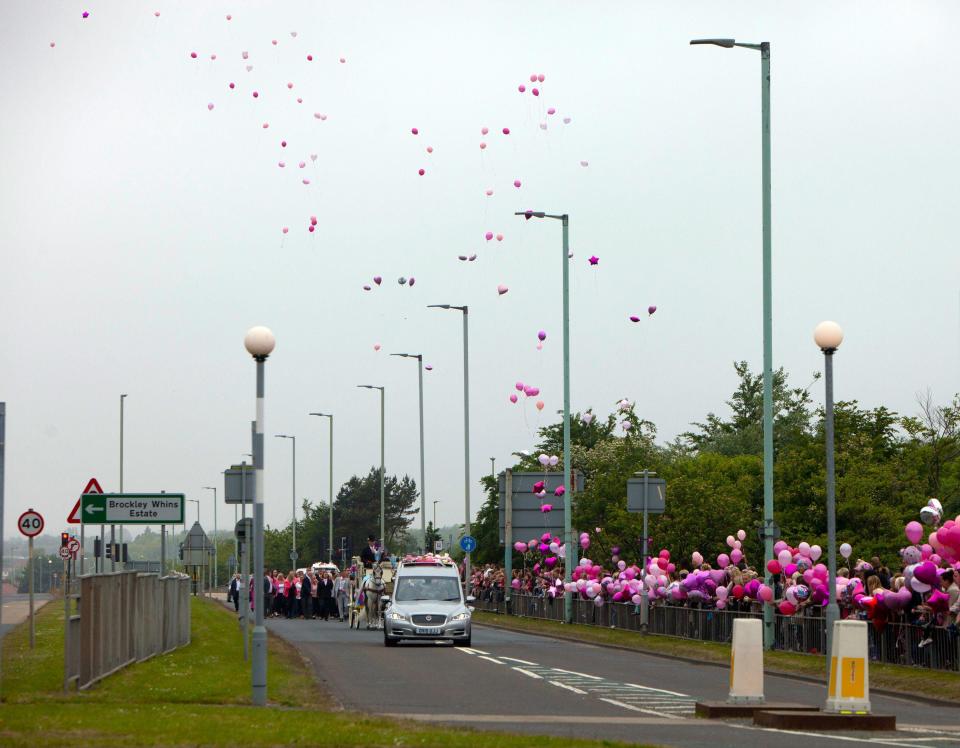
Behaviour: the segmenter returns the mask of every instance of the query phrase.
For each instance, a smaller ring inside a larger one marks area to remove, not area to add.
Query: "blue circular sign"
[[[471,536],[465,536],[460,539],[460,546],[463,551],[467,553],[471,553],[475,550],[477,546],[477,542],[475,538]]]

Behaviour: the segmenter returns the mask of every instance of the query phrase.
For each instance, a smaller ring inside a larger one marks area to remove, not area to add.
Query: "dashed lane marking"
[[[526,669],[514,666],[512,669],[534,679],[543,679],[543,676],[536,673],[530,671]]]

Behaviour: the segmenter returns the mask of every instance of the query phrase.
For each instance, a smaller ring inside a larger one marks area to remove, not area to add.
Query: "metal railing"
[[[176,574],[162,578],[157,575],[124,571],[79,577],[79,594],[74,594],[75,605],[67,604],[69,632],[65,654],[66,684],[76,681],[78,688],[83,689],[129,664],[171,651],[190,642],[190,577]]]
[[[955,628],[911,625],[906,623],[886,622],[882,627],[868,626],[869,657],[876,662],[921,667],[937,670],[960,671],[960,639]],[[655,604],[650,606],[647,633],[708,642],[729,643],[732,638],[733,622],[736,617],[762,618],[762,612],[753,609],[733,610]],[[825,619],[820,615],[805,614],[786,616],[776,614],[775,619],[774,650],[811,654],[823,654],[826,644]],[[475,609],[488,612],[557,621],[563,621],[564,607],[563,599],[512,592],[509,612],[500,590],[485,590],[473,603]],[[586,625],[641,632],[639,606],[629,603],[610,603],[596,605],[593,600],[573,598],[573,618],[575,623]]]

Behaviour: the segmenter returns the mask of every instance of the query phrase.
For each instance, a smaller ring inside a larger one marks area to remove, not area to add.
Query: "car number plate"
[[[440,627],[416,627],[415,630],[416,634],[421,635],[439,635],[441,631]]]

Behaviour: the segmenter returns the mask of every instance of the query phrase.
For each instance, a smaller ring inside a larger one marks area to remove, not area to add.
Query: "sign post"
[[[641,478],[627,480],[627,505],[628,511],[643,511],[643,573],[646,574],[649,561],[648,513],[663,513],[665,506],[666,483],[664,479],[653,478],[655,471],[644,470],[635,474]],[[647,586],[643,585],[641,591],[640,621],[641,631],[646,632],[648,626],[649,608],[649,602]]]
[[[79,497],[66,519],[69,524],[80,524],[81,499]],[[103,493],[102,489],[96,478],[91,478],[81,494],[99,493]],[[83,546],[85,545],[85,527],[81,524],[80,545],[81,543],[80,558],[80,574],[83,574],[84,566]],[[105,553],[105,546],[103,534],[103,527],[101,527],[101,553]],[[95,572],[99,570],[100,562],[99,557],[95,557]]]
[[[29,598],[29,608],[30,634],[29,641],[31,650],[35,647],[35,632],[34,589],[35,577],[33,556],[34,544],[33,539],[43,531],[44,525],[43,517],[31,508],[18,517],[18,530],[28,538],[28,564],[29,582],[28,586]]]

